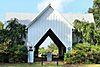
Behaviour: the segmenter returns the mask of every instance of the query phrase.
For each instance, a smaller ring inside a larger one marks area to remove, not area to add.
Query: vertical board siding
[[[71,47],[72,45],[72,29],[69,24],[70,23],[66,23],[64,19],[62,19],[62,17],[55,12],[52,8],[49,8],[37,21],[33,23],[31,27],[28,29],[28,40],[34,47],[37,43],[50,28],[51,28],[51,29],[61,41],[65,46],[66,47]]]

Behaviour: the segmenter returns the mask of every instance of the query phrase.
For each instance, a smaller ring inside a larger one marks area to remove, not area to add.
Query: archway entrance
[[[63,61],[64,55],[65,51],[66,53],[66,48],[62,42],[60,40],[50,28],[39,41],[35,46],[34,57],[35,62],[37,57],[38,59],[38,51],[39,47],[45,40],[48,36],[52,39],[53,42],[57,45],[59,53],[58,54],[58,59],[62,59]]]

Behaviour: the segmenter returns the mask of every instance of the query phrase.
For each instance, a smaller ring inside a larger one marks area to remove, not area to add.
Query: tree
[[[0,30],[2,30],[4,26],[4,25],[0,20]]]
[[[77,37],[79,37],[84,41],[82,42],[87,42],[93,44],[94,44],[93,41],[94,43],[94,39],[95,27],[94,23],[90,23],[83,21],[75,20],[74,23],[75,30],[74,31]]]
[[[49,52],[51,52],[53,54],[57,55],[58,53],[58,46],[57,48],[56,44],[52,43],[49,43],[51,44],[47,46],[49,47],[45,48],[43,47],[39,48],[39,54],[45,54]]]
[[[96,24],[96,28],[94,36],[95,38],[94,42],[98,44],[100,43],[100,39],[99,41],[100,37],[100,0],[94,0],[93,7],[91,8],[89,8],[88,12],[91,13],[93,13],[95,22]]]
[[[58,48],[55,43],[50,43],[50,45],[48,45],[48,47],[47,51],[50,52],[51,52],[56,55],[58,54]]]
[[[2,22],[0,20],[0,44],[3,42],[4,38],[3,36],[5,35],[2,35],[6,33],[4,31],[6,30],[3,30],[3,26],[4,26]]]
[[[82,41],[83,36],[82,35],[83,27],[83,23],[81,21],[77,20],[75,20],[74,23],[74,28],[76,29],[73,30],[76,35],[77,36],[81,38]]]
[[[88,12],[91,13],[93,13],[95,22],[96,23],[96,27],[99,28],[100,28],[100,0],[94,0],[94,3],[92,8],[89,8]]]
[[[27,53],[27,50],[24,45],[25,43],[25,41],[23,41],[27,38],[26,37],[27,30],[25,25],[20,24],[16,18],[13,19],[12,18],[9,22],[8,20],[8,24],[6,28],[8,30],[8,34],[9,44],[8,42],[9,47],[8,48],[9,54],[10,60],[9,58],[10,62],[19,62],[17,61],[22,62],[23,62],[23,58],[21,61],[21,58],[26,57]]]
[[[2,59],[2,62],[26,62],[27,60],[26,56],[27,58],[27,50],[25,46],[24,47],[25,41],[24,41],[26,37],[27,30],[25,25],[20,24],[16,18],[13,18],[15,19],[10,19],[12,20],[8,21],[8,24],[6,28],[1,30],[0,33],[0,37],[1,35],[0,40],[0,59]]]
[[[0,44],[4,43],[8,43],[9,39],[8,38],[8,30],[4,29],[3,29],[1,30],[0,31]]]
[[[42,48],[39,48],[39,54],[46,54],[46,49],[44,47],[40,47]]]
[[[98,45],[100,45],[100,30],[96,30],[94,36],[95,34],[95,43]]]
[[[16,19],[10,19],[12,20],[8,21],[8,24],[6,28],[9,32],[8,31],[9,40],[10,38],[10,43],[8,44],[12,45],[15,44],[18,45],[16,44],[24,45],[25,41],[24,43],[24,40],[26,37],[27,30],[25,25],[21,25],[21,24],[17,22],[19,21],[15,18]]]

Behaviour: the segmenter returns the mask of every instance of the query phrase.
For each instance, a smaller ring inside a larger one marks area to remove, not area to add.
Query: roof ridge
[[[36,16],[34,20],[33,18],[33,21],[26,27],[29,28],[33,23],[34,22],[38,19],[36,18],[39,18],[43,15],[46,10],[48,10],[48,9],[51,5],[50,3],[47,7]]]

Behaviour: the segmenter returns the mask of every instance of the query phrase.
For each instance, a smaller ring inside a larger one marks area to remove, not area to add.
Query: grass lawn
[[[78,65],[66,65],[62,67],[100,67],[100,64],[82,64]]]
[[[38,63],[29,64],[27,63],[21,63],[17,64],[19,63],[14,64],[10,64],[8,63],[4,64],[0,64],[0,67],[59,67],[63,67],[63,63],[59,63],[59,65],[57,66],[58,65],[54,62],[48,62],[47,64],[47,62],[42,65],[44,66],[40,65],[42,64],[38,62]]]
[[[25,63],[21,63],[17,64],[19,63],[13,64],[6,64],[8,63],[4,64],[0,63],[0,67],[95,67],[100,67],[100,65],[99,64],[95,64],[83,65],[67,65],[63,66],[65,65],[63,63],[59,63],[59,65],[57,66],[56,63],[52,62],[54,63],[44,63],[44,65],[42,66],[41,63],[37,62],[39,63],[29,64]]]

